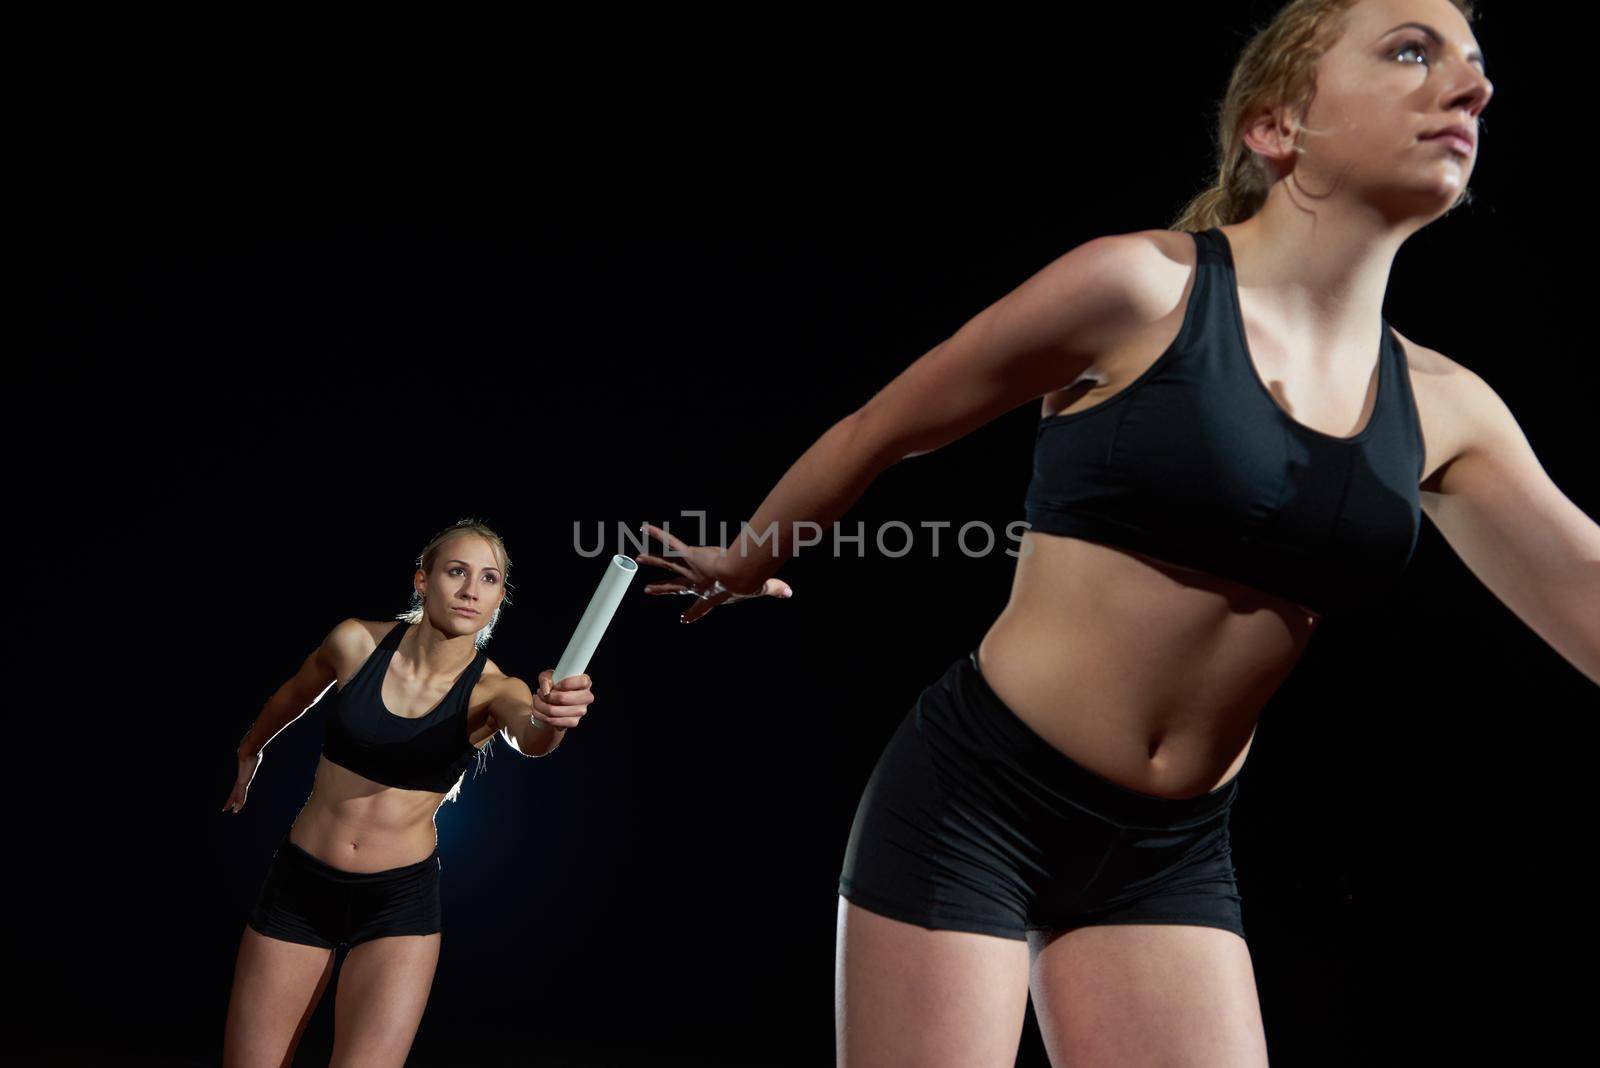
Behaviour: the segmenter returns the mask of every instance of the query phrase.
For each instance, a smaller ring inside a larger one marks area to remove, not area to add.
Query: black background
[[[238,936],[270,857],[310,790],[323,724],[315,708],[273,742],[242,814],[223,815],[237,742],[264,701],[340,618],[380,619],[405,609],[414,557],[434,531],[468,514],[486,519],[509,543],[513,592],[489,655],[527,680],[555,662],[603,567],[572,548],[648,520],[695,534],[687,509],[735,526],[815,438],[974,314],[1066,249],[1100,234],[1166,225],[1206,178],[1212,108],[1248,28],[1276,6],[1250,3],[1221,19],[1192,13],[1153,27],[1133,12],[1080,22],[1057,53],[1001,35],[880,61],[839,36],[779,57],[750,45],[717,69],[542,38],[522,56],[481,25],[408,50],[340,50],[310,34],[248,63],[220,44],[106,71],[81,54],[40,83],[27,111],[22,299],[49,324],[16,384],[11,446],[28,581],[59,621],[42,638],[52,668],[34,755],[40,785],[15,815],[36,907],[17,915],[38,995],[11,1037],[57,1062],[217,1064]],[[526,761],[504,746],[438,817],[447,935],[413,1065],[831,1064],[835,886],[851,817],[873,762],[918,692],[978,641],[1006,600],[1013,558],[950,552],[952,528],[1019,521],[1038,406],[1030,402],[947,448],[885,472],[845,521],[950,522],[936,558],[924,533],[906,558],[801,556],[783,570],[796,597],[727,608],[682,628],[679,600],[629,596],[592,663],[594,712],[550,759]],[[1498,603],[1427,524],[1409,572],[1387,600],[1326,623],[1263,716],[1234,813],[1234,852],[1273,1063],[1353,1063],[1391,1054],[1563,1042],[1583,1030],[1592,985],[1557,969],[1594,953],[1585,900],[1596,688]],[[1401,332],[1474,368],[1506,399],[1552,479],[1588,515],[1597,516],[1586,172],[1571,155],[1583,64],[1510,9],[1476,27],[1497,84],[1474,179],[1477,202],[1413,237],[1396,260],[1384,314]],[[331,985],[295,1063],[324,1064],[332,1038]],[[1018,1064],[1046,1064],[1030,1011]]]

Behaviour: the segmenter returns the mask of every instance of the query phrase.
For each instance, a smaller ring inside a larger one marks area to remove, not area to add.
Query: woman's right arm
[[[241,757],[259,754],[273,737],[305,712],[337,678],[339,667],[361,656],[361,648],[371,644],[371,635],[357,619],[346,619],[338,624],[306,659],[296,674],[286,682],[269,698],[258,717],[239,744],[238,752]]]
[[[1153,256],[1164,255],[1151,237],[1137,232],[1094,238],[1060,256],[964,324],[953,335],[911,364],[860,408],[831,427],[791,466],[738,535],[721,566],[725,586],[741,592],[757,588],[794,553],[795,524],[809,521],[826,530],[856,502],[878,475],[902,459],[931,453],[1031,399],[1070,384],[1092,365],[1096,355],[1152,313],[1148,278]]]

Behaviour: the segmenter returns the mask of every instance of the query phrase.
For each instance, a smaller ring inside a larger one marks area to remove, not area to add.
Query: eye
[[[486,574],[484,577],[488,580],[493,583],[498,581],[494,575],[490,574]]]
[[[1426,56],[1427,50],[1427,43],[1421,39],[1412,39],[1403,43],[1396,49],[1390,52],[1390,57],[1394,58],[1406,52],[1415,50]],[[1422,65],[1427,66],[1426,58]]]

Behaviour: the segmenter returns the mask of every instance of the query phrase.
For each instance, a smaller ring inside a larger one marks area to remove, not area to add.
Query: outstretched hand
[[[665,530],[647,523],[642,528],[665,542],[675,555],[669,558],[642,553],[633,558],[637,562],[671,570],[679,577],[675,580],[648,584],[643,588],[646,594],[656,596],[679,594],[696,597],[696,602],[680,615],[680,622],[692,623],[719,605],[767,596],[786,599],[792,596],[792,588],[783,580],[768,577],[758,588],[742,592],[729,589],[722,580],[729,574],[726,551],[716,546],[690,546]]]
[[[551,728],[567,729],[578,726],[583,716],[587,714],[589,705],[595,700],[590,677],[585,674],[574,675],[559,681],[554,680],[554,668],[543,670],[538,677],[538,689],[533,698],[533,718]]]

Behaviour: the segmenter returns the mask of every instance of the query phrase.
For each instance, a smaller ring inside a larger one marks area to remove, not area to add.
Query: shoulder
[[[1401,342],[1428,452],[1428,471],[1437,474],[1466,452],[1491,447],[1494,441],[1521,435],[1505,403],[1483,377],[1450,356],[1410,339],[1394,328],[1394,333]],[[1423,480],[1431,489],[1436,480],[1431,474]]]
[[[1057,257],[1039,272],[1049,304],[1072,328],[1075,349],[1097,354],[1119,345],[1130,332],[1166,318],[1182,300],[1197,259],[1195,240],[1186,232],[1152,229],[1101,235],[1082,242]]]
[[[1436,350],[1422,344],[1408,337],[1390,322],[1390,329],[1402,345],[1409,369],[1414,377],[1420,377],[1430,380],[1443,379],[1455,376],[1473,374],[1470,370]]]
[[[1425,418],[1429,416],[1447,417],[1458,405],[1460,392],[1471,388],[1472,381],[1483,382],[1472,371],[1449,357],[1406,336],[1390,323],[1390,330],[1400,343],[1413,393]]]
[[[1443,393],[1453,402],[1471,401],[1475,397],[1482,400],[1483,391],[1494,392],[1483,379],[1469,368],[1439,351],[1407,337],[1390,323],[1390,328],[1400,342],[1414,386]]]
[[[479,683],[490,688],[495,697],[502,693],[519,694],[526,692],[531,692],[528,684],[520,678],[508,675],[501,671],[492,659],[487,659]]]
[[[1099,236],[1076,247],[1071,254],[1081,256],[1095,269],[1104,273],[1127,290],[1134,299],[1147,303],[1162,297],[1175,278],[1181,287],[1197,261],[1196,241],[1189,232],[1163,229],[1147,229]]]
[[[400,622],[396,620],[370,621],[348,617],[336,624],[324,638],[318,653],[326,665],[335,671],[338,677],[343,678],[353,671],[373,653],[378,643]]]
[[[1114,279],[1140,323],[1147,324],[1162,320],[1181,304],[1189,289],[1198,259],[1197,243],[1194,235],[1186,230],[1147,229],[1103,236],[1090,243],[1098,245],[1097,266]]]

